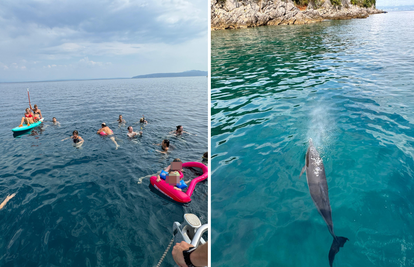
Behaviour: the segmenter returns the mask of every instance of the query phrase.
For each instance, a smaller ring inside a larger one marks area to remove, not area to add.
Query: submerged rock
[[[252,27],[267,25],[277,25],[306,24],[321,21],[327,19],[342,19],[367,18],[370,14],[385,13],[385,12],[374,7],[368,8],[352,5],[350,0],[342,0],[339,5],[332,5],[330,0],[310,0],[306,9],[302,11],[296,6],[292,0],[211,0],[211,27],[213,30],[222,29],[232,29]]]

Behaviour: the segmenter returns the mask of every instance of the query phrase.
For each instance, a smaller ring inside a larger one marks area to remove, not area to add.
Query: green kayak
[[[25,123],[22,127],[16,127],[11,130],[14,132],[25,131],[33,128],[38,126],[43,122],[44,118],[40,119],[38,122],[31,124],[29,125],[31,126],[27,126]]]

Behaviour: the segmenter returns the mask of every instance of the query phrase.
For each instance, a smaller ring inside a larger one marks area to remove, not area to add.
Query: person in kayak
[[[131,138],[139,136],[142,136],[142,131],[141,131],[138,133],[133,131],[133,127],[131,126],[130,126],[127,128],[128,130],[127,136]]]
[[[97,134],[99,134],[103,136],[110,136],[110,138],[115,144],[116,145],[116,149],[118,149],[119,145],[117,143],[115,139],[115,137],[109,135],[113,135],[113,131],[107,126],[105,122],[104,121],[101,125],[101,127],[97,132]]]
[[[117,120],[119,124],[120,123],[125,123],[127,122],[123,119],[122,115],[119,115],[119,119]]]
[[[42,115],[40,109],[37,108],[39,107],[35,104],[33,109],[30,103],[29,106],[30,104],[30,108],[33,112],[34,116],[34,121],[37,121],[41,119],[42,117]]]
[[[170,143],[168,139],[164,139],[161,144],[153,144],[158,146],[161,145],[161,149],[164,151],[155,150],[158,152],[163,153],[167,153],[169,151]]]
[[[30,126],[31,123],[34,123],[34,119],[33,121],[34,116],[30,110],[29,108],[26,108],[25,112],[24,117],[23,116],[20,124],[19,127],[23,127],[23,122],[26,122],[27,126]]]
[[[84,139],[78,135],[78,131],[76,130],[74,130],[73,133],[74,134],[70,137],[66,138],[60,141],[63,141],[71,138],[75,144],[79,144],[79,145],[83,143],[84,141]]]

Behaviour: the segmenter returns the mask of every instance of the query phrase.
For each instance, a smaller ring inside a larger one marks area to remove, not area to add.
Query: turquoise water
[[[182,222],[184,213],[195,213],[203,223],[207,223],[207,210],[208,190],[207,181],[198,184],[188,205],[177,204],[150,190],[148,177],[138,184],[141,177],[155,173],[168,165],[177,156],[184,161],[200,161],[208,146],[207,79],[203,77],[186,78],[134,79],[0,84],[2,115],[0,122],[0,203],[9,195],[17,193],[0,212],[0,266],[155,266],[164,252],[172,236],[172,226],[175,221]],[[42,125],[23,135],[14,137],[11,130],[18,125],[28,104],[26,88],[30,88],[32,104],[38,104],[46,121]],[[138,120],[144,114],[149,123],[142,129],[143,137],[132,140],[126,137],[127,126],[132,125],[136,131],[142,130]],[[96,134],[102,122],[106,122],[113,131],[120,146],[118,150],[110,139]],[[157,153],[155,143],[160,143],[163,138],[168,138],[174,148],[168,155]],[[60,141],[69,136],[76,129],[85,142],[80,149],[73,148],[71,140]],[[167,134],[180,124],[193,135],[175,137]],[[193,178],[200,174],[197,170],[185,169],[184,177]],[[174,266],[170,250],[162,266]],[[116,121],[121,113],[127,125],[119,125]],[[51,125],[52,116],[60,122],[60,127]]]
[[[248,29],[212,32],[212,205],[212,262],[217,266],[329,266],[328,255],[332,240],[325,223],[312,202],[304,176],[299,179],[307,147],[307,138],[312,138],[324,162],[327,179],[335,233],[350,239],[336,256],[334,266],[414,266],[414,160],[414,12],[396,12],[377,15],[361,20],[329,21],[308,25],[265,27]]]

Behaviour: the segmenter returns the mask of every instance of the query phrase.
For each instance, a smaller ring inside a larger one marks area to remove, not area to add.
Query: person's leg
[[[6,205],[9,200],[13,198],[16,194],[15,192],[14,194],[10,195],[8,195],[4,201],[0,204],[0,210]]]
[[[24,126],[23,125],[23,123],[25,119],[25,117],[22,117],[21,122],[19,126],[20,127]]]
[[[111,136],[110,139],[115,143],[116,147],[117,150],[119,146],[117,143],[115,139],[115,137]]]

